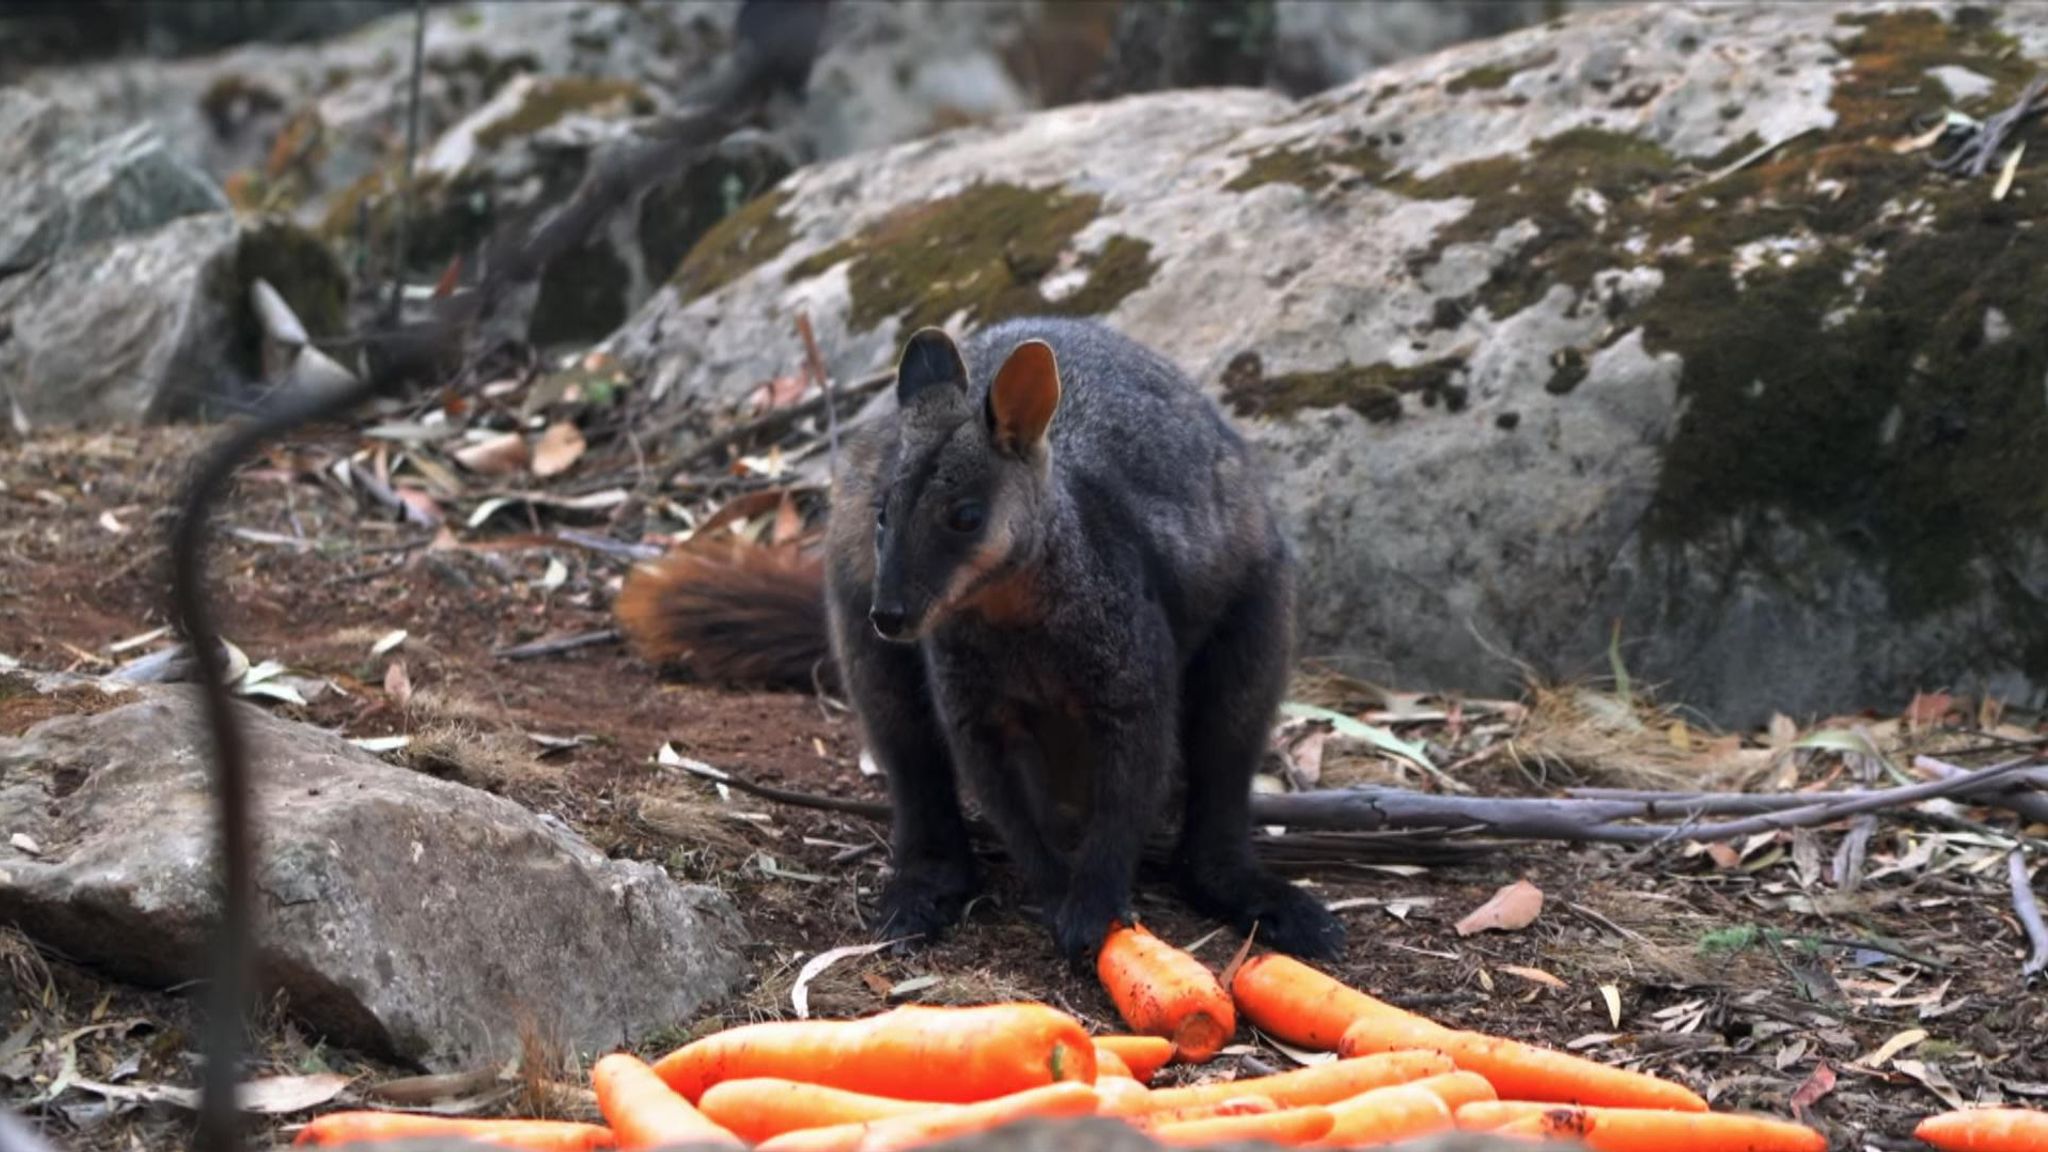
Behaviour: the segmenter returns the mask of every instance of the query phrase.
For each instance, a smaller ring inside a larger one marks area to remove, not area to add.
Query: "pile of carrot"
[[[897,1152],[1030,1118],[1094,1116],[1131,1125],[1169,1148],[1245,1140],[1317,1148],[1376,1146],[1448,1129],[1484,1130],[1535,1141],[1573,1140],[1597,1152],[1825,1152],[1826,1138],[1811,1127],[1771,1117],[1710,1111],[1705,1100],[1677,1083],[1534,1045],[1449,1027],[1386,1003],[1284,955],[1266,954],[1238,962],[1221,975],[1136,926],[1117,925],[1098,958],[1098,975],[1131,1033],[1091,1036],[1074,1017],[1044,1005],[1018,1002],[962,1007],[909,1006],[858,1019],[771,1022],[731,1028],[682,1046],[649,1064],[627,1053],[607,1054],[592,1068],[592,1087],[605,1122],[464,1118],[362,1110],[331,1112],[302,1128],[294,1143],[323,1146],[442,1136],[534,1152],[580,1152],[700,1143],[767,1152]],[[1150,1087],[1161,1067],[1208,1062],[1231,1040],[1241,1019],[1290,1044],[1334,1054],[1334,1059],[1286,1072],[1219,1082]],[[1929,1117],[1915,1134],[1940,1152],[2007,1152],[2048,1147],[2048,1113],[2018,1109],[1974,1109]]]

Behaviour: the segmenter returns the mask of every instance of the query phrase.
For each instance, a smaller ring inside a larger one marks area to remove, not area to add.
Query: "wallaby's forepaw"
[[[1346,929],[1336,916],[1310,894],[1276,876],[1251,868],[1230,868],[1218,875],[1200,876],[1187,885],[1191,902],[1207,913],[1229,921],[1238,932],[1252,933],[1255,925],[1257,943],[1305,960],[1330,960],[1343,955],[1347,941]]]
[[[950,869],[898,871],[885,886],[879,900],[877,940],[903,940],[906,946],[934,943],[961,918],[967,901],[978,887],[971,874],[961,875]]]
[[[1273,949],[1307,960],[1333,960],[1343,955],[1347,942],[1347,928],[1322,903],[1298,888],[1282,883],[1281,890],[1257,901],[1240,915],[1239,931],[1250,932],[1256,923],[1258,939]]]
[[[1077,885],[1072,888],[1054,916],[1053,934],[1056,945],[1064,958],[1078,969],[1085,969],[1094,961],[1113,921],[1128,916],[1127,902],[1118,895],[1099,888]]]

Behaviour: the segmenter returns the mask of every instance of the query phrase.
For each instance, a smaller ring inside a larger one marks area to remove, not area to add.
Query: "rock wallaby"
[[[1216,405],[1161,356],[1091,320],[1032,318],[997,323],[958,345],[938,328],[911,335],[878,418],[848,435],[821,562],[796,562],[753,548],[720,562],[687,551],[635,571],[617,605],[623,629],[645,655],[686,660],[701,674],[808,684],[828,656],[888,782],[893,806],[892,875],[880,897],[880,934],[932,937],[952,924],[981,883],[960,798],[963,785],[995,830],[1069,960],[1092,959],[1113,920],[1127,917],[1142,846],[1178,799],[1180,817],[1172,870],[1194,908],[1297,956],[1327,959],[1344,949],[1344,928],[1317,900],[1256,864],[1250,844],[1249,789],[1287,680],[1291,654],[1291,555],[1274,521],[1252,453]]]

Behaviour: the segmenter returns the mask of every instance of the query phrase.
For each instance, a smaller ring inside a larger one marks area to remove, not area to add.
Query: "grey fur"
[[[1185,807],[1177,871],[1190,902],[1283,950],[1322,958],[1342,949],[1342,926],[1311,897],[1254,865],[1249,848],[1248,788],[1285,684],[1291,649],[1291,558],[1270,512],[1254,457],[1217,407],[1159,355],[1093,321],[1029,318],[991,326],[964,343],[965,380],[936,380],[935,332],[911,338],[899,403],[851,437],[829,530],[827,596],[834,653],[895,800],[895,875],[883,897],[884,933],[933,933],[949,923],[977,884],[953,776],[965,780],[1049,915],[1059,948],[1075,960],[1092,957],[1111,919],[1126,917],[1140,847],[1180,774]],[[991,429],[990,383],[1025,341],[1049,344],[1059,367],[1060,401],[1042,442],[1002,446]],[[899,633],[886,641],[869,616]]]

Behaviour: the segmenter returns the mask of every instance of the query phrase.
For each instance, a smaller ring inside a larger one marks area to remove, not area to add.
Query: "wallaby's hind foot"
[[[1332,960],[1344,954],[1348,933],[1339,919],[1310,894],[1248,861],[1224,864],[1183,863],[1181,884],[1185,897],[1198,911],[1231,924],[1240,933],[1251,934],[1256,924],[1257,943],[1305,960]]]
[[[935,943],[962,918],[967,903],[980,889],[980,877],[971,862],[927,862],[897,871],[885,885],[878,902],[876,940],[901,940],[908,946]]]

